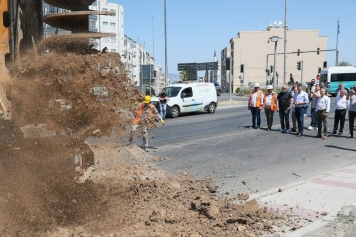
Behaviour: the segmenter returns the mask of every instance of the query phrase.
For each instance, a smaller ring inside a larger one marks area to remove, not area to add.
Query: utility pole
[[[274,57],[274,61],[273,76],[273,87],[275,91],[276,89],[276,66],[277,50],[277,43],[278,41],[275,42]]]
[[[165,80],[164,85],[165,87],[167,82],[168,76],[168,64],[167,60],[168,62],[167,49],[167,32],[166,15],[166,0],[164,0],[164,26],[165,42]]]
[[[285,0],[285,17],[284,34],[284,65],[283,82],[284,86],[286,83],[286,67],[287,61],[286,63],[287,59],[287,29],[288,26],[287,21],[287,13],[288,9],[287,8],[288,0]]]
[[[303,84],[303,70],[304,68],[303,61],[300,61],[301,65],[300,63],[301,71],[301,84]]]
[[[233,66],[232,62],[232,58],[233,60],[232,55],[233,49],[230,48],[230,66],[229,81],[229,101],[231,101],[231,97],[232,93],[231,90],[232,74],[232,64]]]
[[[338,36],[340,32],[340,25],[339,20],[338,18],[337,29],[337,33],[336,48],[336,59],[335,66],[338,66],[338,52],[339,54],[338,47]]]
[[[155,53],[154,48],[154,17],[152,17],[152,30],[153,44],[153,55],[152,55],[155,60],[154,55],[154,51]],[[155,66],[155,62],[154,60],[154,64]]]

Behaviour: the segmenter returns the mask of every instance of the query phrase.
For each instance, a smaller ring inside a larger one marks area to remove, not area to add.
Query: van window
[[[334,82],[352,81],[356,81],[356,73],[338,73],[336,74],[331,74],[331,81]]]
[[[193,92],[191,87],[187,87],[189,88],[186,88],[182,91],[181,96],[183,99],[183,96],[182,95],[185,94],[184,98],[191,97],[193,97]]]
[[[165,87],[166,91],[167,97],[176,97],[181,89],[181,87]]]

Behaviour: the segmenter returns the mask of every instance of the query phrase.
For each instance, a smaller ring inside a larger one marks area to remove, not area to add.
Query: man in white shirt
[[[349,138],[353,138],[354,125],[354,121],[356,117],[356,92],[355,94],[356,88],[356,84],[355,84],[353,89],[350,89],[350,93],[347,95],[347,99],[350,100],[349,113],[349,135],[346,137]]]
[[[313,90],[310,91],[311,96],[310,98],[312,102],[311,103],[311,122],[309,127],[307,128],[310,130],[316,130],[317,128],[316,110],[316,107],[317,101],[320,96],[320,86],[318,85],[315,86],[315,91]]]
[[[334,119],[334,123],[333,134],[336,134],[337,132],[339,122],[340,120],[340,127],[338,135],[342,135],[345,121],[346,111],[349,108],[350,104],[350,100],[348,99],[347,98],[345,89],[342,88],[340,91],[340,95],[336,97],[336,107]]]
[[[309,104],[308,94],[301,89],[303,89],[301,84],[298,84],[297,89],[298,89],[298,93],[294,94],[293,99],[295,107],[295,112],[296,118],[298,125],[298,131],[297,136],[299,137],[303,136],[304,122],[304,116],[306,109],[308,102]]]
[[[316,106],[317,116],[318,128],[318,132],[317,136],[314,136],[314,138],[322,138],[325,140],[327,137],[327,116],[330,110],[330,98],[324,93],[326,93],[325,89],[321,89],[320,92],[320,96],[317,102],[317,108]],[[323,136],[321,136],[322,125],[323,123]]]
[[[255,89],[251,91],[249,98],[248,105],[248,109],[251,110],[252,118],[252,126],[249,128],[254,128],[258,130],[260,129],[261,118],[260,117],[260,111],[263,107],[263,99],[264,101],[263,91],[258,87],[260,87],[259,83],[255,83],[254,88]],[[257,127],[256,124],[256,118],[257,120]]]

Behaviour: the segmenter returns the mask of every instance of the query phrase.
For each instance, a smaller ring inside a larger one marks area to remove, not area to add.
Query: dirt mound
[[[155,169],[153,164],[149,161],[152,157],[136,146],[119,148],[107,146],[93,148],[97,160],[99,164],[91,179],[96,183],[106,187],[105,197],[107,201],[104,212],[84,224],[70,227],[62,227],[46,233],[42,236],[160,236],[255,236],[269,235],[273,236],[280,227],[289,223],[291,229],[295,221],[290,217],[270,211],[266,208],[260,208],[255,200],[238,203],[231,199],[220,199],[211,179],[197,180],[183,173],[173,176],[165,175]],[[141,167],[133,163],[142,164]]]
[[[11,86],[10,92],[13,109],[15,140],[4,139],[5,143],[0,143],[0,236],[197,236],[252,236],[275,233],[277,227],[289,222],[288,218],[258,207],[256,200],[245,203],[246,195],[240,195],[241,203],[217,197],[217,187],[213,186],[212,180],[196,180],[183,173],[176,176],[166,175],[156,169],[151,161],[158,159],[149,155],[136,146],[121,146],[127,138],[126,128],[132,123],[133,113],[143,96],[127,76],[125,68],[118,54],[77,55],[63,51],[62,54],[51,52],[39,57],[29,56],[23,59],[18,67],[17,76]],[[98,142],[90,146],[84,141],[93,136],[102,138],[113,134],[117,135],[115,144]],[[85,175],[86,182],[80,183],[79,175]],[[152,124],[155,119],[149,117],[147,122]],[[22,131],[29,133],[24,139]],[[42,129],[36,132],[34,127]]]

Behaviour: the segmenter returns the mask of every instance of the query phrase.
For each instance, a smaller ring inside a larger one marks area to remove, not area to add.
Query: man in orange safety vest
[[[157,110],[153,104],[151,104],[151,97],[147,94],[144,101],[138,105],[134,121],[132,127],[131,133],[129,139],[129,144],[133,143],[133,138],[135,133],[137,129],[141,127],[143,132],[143,149],[148,152],[148,136],[147,132],[149,128],[149,115],[152,114],[156,115],[156,117],[160,120],[162,125],[166,125],[160,114]]]
[[[261,118],[260,117],[260,110],[262,109],[263,105],[263,94],[262,89],[261,91],[259,87],[260,87],[259,83],[255,83],[254,88],[251,92],[249,98],[248,105],[248,109],[251,110],[252,118],[252,125],[250,128],[260,129]],[[256,124],[256,118],[257,120],[257,127]]]
[[[273,92],[273,87],[272,85],[268,85],[267,87],[267,91],[264,96],[264,104],[265,112],[267,123],[267,131],[270,131],[272,127],[273,122],[273,118],[274,112],[276,109],[276,100],[277,100],[275,92]]]

